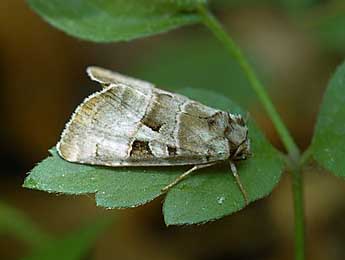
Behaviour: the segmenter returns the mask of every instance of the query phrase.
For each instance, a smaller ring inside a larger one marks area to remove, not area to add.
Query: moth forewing
[[[104,87],[106,87],[110,85],[111,84],[122,84],[134,86],[138,86],[140,88],[146,87],[150,88],[154,87],[154,85],[148,82],[130,77],[123,75],[119,73],[108,70],[95,66],[89,66],[87,69],[87,73],[91,80],[95,81],[99,83]]]
[[[57,149],[60,156],[69,161],[96,165],[113,166],[161,166],[194,165],[194,167],[183,174],[172,183],[162,189],[166,191],[197,169],[204,168],[227,160],[231,162],[246,158],[250,151],[247,133],[247,128],[241,116],[235,115],[206,106],[181,95],[175,94],[156,88],[153,84],[96,67],[90,67],[86,70],[91,78],[105,86],[102,90],[85,99],[83,103],[78,106],[65,128],[57,145]],[[246,202],[247,196],[239,178],[235,176],[237,182]]]

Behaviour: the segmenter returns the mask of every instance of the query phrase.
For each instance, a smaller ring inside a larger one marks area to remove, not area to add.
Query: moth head
[[[229,142],[230,152],[230,159],[233,160],[243,160],[245,159],[251,154],[250,149],[250,141],[248,137],[248,129],[246,125],[244,120],[241,115],[234,115],[229,113],[229,121],[228,126],[225,131],[226,138],[227,138]]]

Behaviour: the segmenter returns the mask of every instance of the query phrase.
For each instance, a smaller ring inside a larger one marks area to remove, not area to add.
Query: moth
[[[209,107],[186,97],[157,88],[151,83],[125,76],[118,73],[97,67],[87,67],[87,73],[91,79],[101,84],[103,89],[86,98],[76,109],[62,133],[61,138],[57,145],[57,151],[62,158],[68,161],[86,164],[117,167],[142,166],[167,166],[188,165],[192,167],[161,190],[166,192],[196,170],[227,161],[247,205],[248,199],[246,191],[240,181],[235,164],[236,161],[246,159],[250,154],[250,141],[248,137],[248,129],[241,115],[236,115]]]

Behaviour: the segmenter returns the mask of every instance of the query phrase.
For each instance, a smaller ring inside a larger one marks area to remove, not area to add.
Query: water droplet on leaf
[[[222,197],[218,197],[217,200],[218,204],[223,204],[223,203],[225,199],[225,197],[221,196]]]

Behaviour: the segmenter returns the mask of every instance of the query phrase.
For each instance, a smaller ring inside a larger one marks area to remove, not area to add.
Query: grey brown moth
[[[87,164],[117,167],[124,166],[166,166],[189,165],[194,166],[181,175],[174,181],[162,189],[162,193],[167,191],[196,170],[227,161],[246,202],[248,204],[248,197],[237,173],[235,162],[246,159],[250,153],[250,142],[248,136],[248,129],[241,115],[236,115],[209,107],[181,95],[159,89],[150,83],[132,78],[97,67],[88,67],[87,72],[91,79],[102,84],[103,89],[86,98],[83,103],[78,106],[65,128],[57,145],[57,150],[60,156],[67,161]]]

